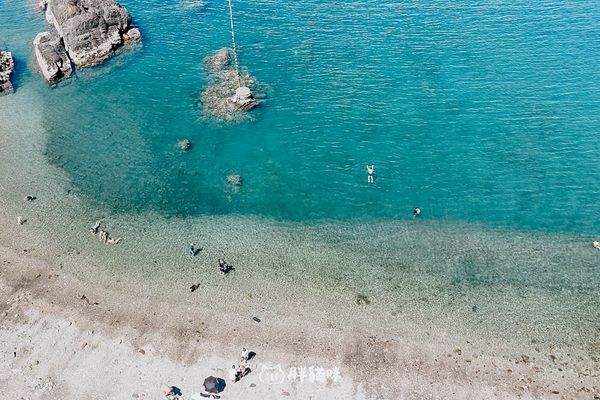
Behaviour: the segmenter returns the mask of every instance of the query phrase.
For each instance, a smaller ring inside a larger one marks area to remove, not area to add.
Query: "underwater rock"
[[[206,69],[212,72],[222,71],[225,67],[229,66],[231,61],[230,50],[229,48],[223,48],[218,51],[214,55],[205,57],[203,60]]]
[[[200,9],[204,8],[207,4],[203,1],[201,0],[186,0],[181,2],[180,8],[184,10]]]
[[[10,76],[14,69],[14,62],[11,53],[0,50],[0,96],[11,94],[13,92],[13,88],[12,84],[10,80]]]
[[[238,187],[242,185],[242,180],[241,176],[236,174],[232,174],[227,176],[227,183],[230,185]]]
[[[71,75],[72,71],[71,62],[64,47],[62,39],[58,36],[56,32],[42,32],[37,35],[33,42],[36,60],[44,78],[51,84],[56,83],[62,79]]]
[[[177,143],[177,147],[182,150],[185,151],[189,150],[191,147],[191,142],[187,139],[182,139],[184,140],[179,140]]]

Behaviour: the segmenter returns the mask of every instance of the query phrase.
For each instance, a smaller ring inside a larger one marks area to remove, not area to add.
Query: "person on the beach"
[[[103,229],[100,229],[99,234],[99,239],[102,241],[106,242],[108,238],[108,232]]]
[[[229,377],[230,381],[235,382],[238,380],[238,374],[237,369],[235,365],[232,365],[231,369],[229,371]]]
[[[27,201],[32,201],[36,199],[36,197],[32,195],[27,195],[24,199]]]
[[[189,244],[189,252],[191,256],[195,256],[196,254],[195,246],[193,242]]]
[[[592,242],[593,247],[599,250],[600,250],[600,241],[596,240]]]
[[[106,243],[111,244],[118,244],[121,240],[121,238],[114,239],[109,237],[106,242]]]
[[[416,217],[420,216],[421,212],[421,209],[419,207],[415,207],[417,208],[414,208],[413,212],[413,216]]]
[[[90,232],[94,235],[96,235],[101,224],[101,221],[97,221],[90,229]]]
[[[241,357],[241,361],[244,362],[248,361],[249,357],[249,352],[246,348],[242,348]]]
[[[366,168],[367,168],[368,176],[368,183],[373,183],[374,181],[374,165],[367,165]]]
[[[245,363],[240,363],[237,373],[237,380],[239,380],[246,375],[249,371]]]

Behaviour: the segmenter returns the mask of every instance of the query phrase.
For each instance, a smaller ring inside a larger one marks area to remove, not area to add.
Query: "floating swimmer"
[[[230,265],[225,261],[223,259],[219,259],[219,269],[221,274],[227,274],[232,271],[236,269]]]
[[[106,241],[107,244],[119,244],[119,243],[121,240],[121,238],[114,239],[109,237]]]
[[[367,165],[366,168],[367,168],[368,178],[368,183],[373,183],[374,181],[374,165]]]

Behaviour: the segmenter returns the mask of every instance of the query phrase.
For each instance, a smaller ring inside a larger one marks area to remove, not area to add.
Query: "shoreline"
[[[322,323],[319,317],[323,310],[287,307],[288,317],[264,312],[260,323],[253,321],[251,311],[224,306],[222,310],[205,308],[196,295],[177,290],[172,297],[141,287],[134,282],[85,282],[58,267],[1,247],[0,297],[2,328],[0,332],[4,346],[0,386],[9,396],[30,393],[31,398],[71,398],[84,392],[89,396],[115,398],[125,391],[140,398],[158,398],[161,382],[180,387],[186,398],[199,391],[204,377],[212,374],[226,379],[228,366],[236,361],[238,351],[244,346],[257,353],[252,372],[240,382],[226,388],[222,398],[233,398],[242,394],[249,399],[290,398],[318,397],[348,399],[396,399],[406,395],[436,398],[470,398],[475,392],[482,398],[589,398],[600,389],[594,382],[598,364],[568,349],[556,348],[553,354],[545,354],[533,345],[512,350],[480,339],[475,334],[467,341],[447,331],[421,327],[408,320],[400,330],[388,329],[398,324],[378,320],[379,315],[365,307],[356,309],[363,314],[341,325]],[[294,365],[340,367],[342,380],[334,384],[286,382],[281,386],[262,383],[259,372],[262,365],[279,365],[284,369]],[[85,384],[92,375],[98,381],[89,388]],[[531,353],[520,353],[526,347]]]

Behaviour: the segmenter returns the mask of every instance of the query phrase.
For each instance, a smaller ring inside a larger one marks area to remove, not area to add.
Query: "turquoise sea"
[[[143,35],[143,44],[96,67],[79,71],[70,81],[50,88],[35,70],[30,46],[35,34],[48,28],[43,17],[28,0],[0,0],[0,46],[13,52],[17,63],[15,95],[0,99],[0,141],[5,142],[4,165],[8,154],[18,154],[7,138],[32,136],[30,154],[41,157],[60,179],[47,185],[63,185],[84,204],[90,226],[99,214],[145,226],[157,220],[169,221],[169,232],[186,246],[195,218],[236,218],[285,226],[285,234],[276,229],[272,240],[302,232],[327,248],[303,260],[318,268],[329,252],[344,248],[349,257],[359,248],[362,252],[346,264],[354,267],[341,273],[338,283],[392,294],[398,288],[364,272],[373,258],[384,266],[380,273],[423,290],[426,285],[402,274],[434,276],[442,280],[428,289],[458,293],[474,286],[482,300],[497,286],[544,291],[543,299],[583,298],[585,336],[600,337],[596,290],[600,284],[600,256],[589,245],[600,233],[600,1],[543,0],[502,2],[489,0],[323,1],[233,0],[240,60],[266,89],[267,98],[248,123],[224,124],[203,118],[197,99],[207,83],[201,59],[230,44],[227,1],[122,0]],[[404,230],[397,239],[387,224],[404,223],[419,236],[413,240]],[[244,182],[239,192],[227,187],[226,175],[240,173]],[[0,183],[10,188],[12,169],[0,167]],[[176,148],[177,139],[191,139],[193,149],[185,154]],[[368,185],[365,164],[375,164],[376,182]],[[257,236],[266,241],[270,231],[257,228]],[[424,213],[414,222],[412,209],[418,206]],[[43,178],[45,172],[35,169],[26,173]],[[128,239],[133,240],[137,228],[131,228]],[[387,228],[368,232],[368,226]]]
[[[156,211],[167,215],[254,214],[286,220],[373,218],[409,219],[413,207],[422,207],[424,218],[472,221],[519,228],[599,234],[600,212],[597,201],[600,190],[600,52],[596,43],[600,33],[600,5],[595,1],[530,1],[499,3],[494,1],[374,2],[368,1],[234,2],[241,63],[268,88],[268,99],[250,124],[223,126],[201,119],[197,97],[205,85],[201,59],[229,43],[227,2],[123,1],[144,34],[143,47],[134,54],[115,59],[100,68],[81,71],[67,86],[51,89],[32,70],[30,41],[46,25],[41,15],[32,15],[22,0],[2,0],[0,44],[14,51],[18,64],[17,91],[33,85],[45,107],[44,125],[48,133],[47,158],[66,172],[76,188],[95,202],[122,213]],[[244,189],[233,195],[225,188],[225,176],[233,171],[244,177]],[[188,155],[176,151],[174,143],[188,137],[195,147]],[[377,184],[367,186],[365,164],[376,164]]]

